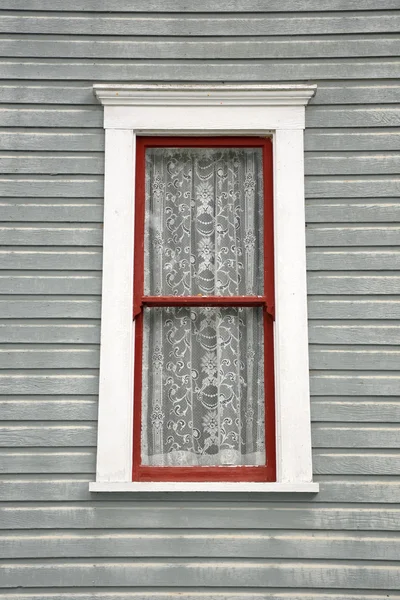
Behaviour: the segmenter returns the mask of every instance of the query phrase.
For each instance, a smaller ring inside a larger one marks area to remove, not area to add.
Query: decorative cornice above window
[[[269,85],[213,85],[123,84],[96,84],[94,88],[94,92],[99,101],[104,105],[111,105],[184,106],[214,106],[218,105],[241,106],[245,105],[254,106],[305,106],[316,92],[316,85],[295,84]]]

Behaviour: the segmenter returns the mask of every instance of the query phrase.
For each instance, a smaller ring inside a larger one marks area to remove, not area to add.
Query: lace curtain
[[[142,464],[156,466],[265,465],[263,341],[263,317],[261,308],[205,307],[145,308],[144,317],[142,415]],[[263,190],[261,149],[231,148],[155,148],[146,150],[145,278],[145,295],[210,295],[263,295]]]

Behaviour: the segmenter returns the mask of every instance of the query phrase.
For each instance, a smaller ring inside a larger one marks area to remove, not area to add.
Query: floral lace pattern
[[[144,315],[142,418],[142,464],[157,466],[265,465],[263,325],[262,309],[257,308],[208,307],[145,308]],[[168,149],[149,149],[146,154],[145,295],[259,295],[263,293],[262,224],[263,220],[262,155],[259,149],[216,148],[212,149],[172,148]]]

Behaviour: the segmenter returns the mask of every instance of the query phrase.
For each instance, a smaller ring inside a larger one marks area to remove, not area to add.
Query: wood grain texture
[[[35,318],[70,318],[74,319],[79,318],[100,319],[100,300],[99,296],[70,296],[65,298],[54,296],[10,296],[4,295],[0,297],[0,313],[4,319]]]
[[[104,151],[104,135],[103,131],[87,129],[73,129],[69,132],[62,129],[55,131],[49,128],[40,128],[36,129],[32,128],[4,128],[0,130],[0,149],[10,151],[93,151],[100,152]]]
[[[382,319],[387,320],[400,318],[400,300],[394,298],[388,299],[383,296],[373,296],[369,298],[353,297],[316,297],[310,296],[308,302],[309,318],[314,319]]]
[[[93,199],[73,200],[63,199],[62,201],[52,198],[22,198],[24,199],[3,198],[0,204],[0,221],[5,222],[38,222],[84,223],[103,222],[103,205],[100,199]]]

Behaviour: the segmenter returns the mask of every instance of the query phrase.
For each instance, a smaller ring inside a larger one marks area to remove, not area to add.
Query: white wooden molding
[[[255,85],[227,86],[215,85],[113,85],[94,85],[94,93],[104,106],[104,125],[106,130],[103,274],[98,442],[96,482],[90,484],[90,490],[99,492],[180,491],[215,491],[316,492],[319,484],[312,482],[312,473],[307,318],[304,191],[303,133],[305,123],[305,106],[316,90],[315,85]],[[134,164],[135,138],[136,133],[148,135],[272,135],[274,148],[274,198],[276,319],[274,328],[277,431],[277,483],[140,483],[131,481],[133,413],[133,332],[132,315],[133,283]]]
[[[319,491],[319,484],[311,482],[309,483],[293,483],[268,482],[264,483],[256,482],[143,482],[113,483],[93,482],[88,485],[91,492],[199,492],[231,492],[292,493],[315,493]]]

